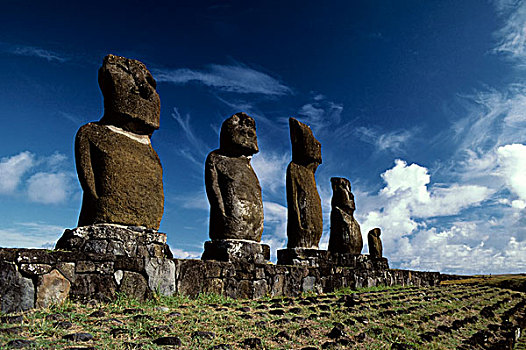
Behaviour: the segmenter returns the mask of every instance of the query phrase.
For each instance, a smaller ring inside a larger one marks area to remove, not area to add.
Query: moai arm
[[[76,166],[80,184],[85,194],[89,194],[92,198],[97,199],[98,195],[96,189],[95,179],[91,157],[91,143],[89,139],[89,132],[90,124],[87,124],[79,129],[75,141],[75,150]]]
[[[216,165],[216,156],[214,152],[213,152],[208,155],[206,162],[205,171],[205,184],[207,196],[209,200],[211,209],[211,214],[215,216],[219,214],[223,218],[226,216],[224,202],[222,196],[218,178],[219,176]]]

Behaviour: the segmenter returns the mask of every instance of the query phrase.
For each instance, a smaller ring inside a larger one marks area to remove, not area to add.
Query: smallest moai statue
[[[363,241],[359,224],[353,216],[356,208],[354,198],[354,196],[351,191],[351,184],[348,179],[337,177],[332,177],[331,181],[333,192],[333,196],[331,202],[332,209],[330,219],[330,236],[328,250],[332,253],[337,253],[357,255],[360,254],[363,247]]]
[[[375,228],[371,230],[370,230],[368,234],[368,239],[369,253],[372,258],[381,258],[383,253],[382,242],[380,236],[381,236],[381,232],[380,228]]]

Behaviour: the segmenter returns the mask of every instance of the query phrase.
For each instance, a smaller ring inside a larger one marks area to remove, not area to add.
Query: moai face
[[[160,118],[160,98],[156,91],[156,83],[153,77],[142,62],[113,55],[109,55],[104,58],[102,66],[99,71],[99,83],[104,99],[104,106],[105,110],[103,118],[101,120],[102,123],[111,124],[137,134],[150,135],[159,128]]]
[[[292,148],[292,161],[297,164],[307,167],[314,171],[315,171],[322,162],[321,151],[321,144],[314,136],[310,127],[300,122],[293,118],[289,118],[289,123]]]
[[[232,116],[223,122],[220,133],[220,150],[230,155],[237,156],[241,155],[250,156],[258,152],[259,152],[257,141],[255,121],[254,119],[244,113],[237,113]]]
[[[350,214],[353,215],[356,208],[354,198],[354,196],[351,191],[351,185],[349,180],[344,178],[333,177],[331,180],[333,195],[331,203],[332,207],[337,207]]]

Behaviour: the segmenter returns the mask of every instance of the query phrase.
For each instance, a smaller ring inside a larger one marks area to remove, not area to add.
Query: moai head
[[[289,118],[289,123],[292,148],[292,161],[297,164],[307,167],[315,171],[322,162],[321,151],[321,144],[314,136],[309,126],[300,122],[293,118]]]
[[[368,234],[369,235],[370,235],[375,238],[380,238],[381,234],[381,229],[379,228],[375,228],[371,230],[370,230]]]
[[[258,152],[259,152],[257,141],[255,120],[246,114],[244,113],[236,113],[223,122],[220,133],[220,150],[229,155],[238,156],[242,155],[246,156],[250,156]]]
[[[345,212],[351,215],[353,215],[356,208],[355,205],[354,196],[351,191],[351,185],[348,179],[336,177],[332,177],[331,180],[333,194],[331,202],[332,208],[338,207]]]
[[[104,115],[100,122],[106,124],[110,124],[124,129],[137,134],[150,135],[159,128],[160,120],[160,98],[156,91],[156,83],[153,77],[146,67],[142,62],[135,60],[109,54],[104,58],[102,67],[99,70],[98,82],[104,98]]]

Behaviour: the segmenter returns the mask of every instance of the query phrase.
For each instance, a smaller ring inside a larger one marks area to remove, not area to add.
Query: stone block
[[[267,295],[269,292],[267,281],[263,279],[261,279],[253,282],[253,298],[258,299],[256,298],[261,298]]]
[[[203,282],[203,292],[206,293],[223,294],[223,290],[224,284],[222,279],[218,278],[206,278]]]
[[[268,262],[270,258],[270,247],[267,245],[249,241],[224,239],[226,240],[218,240],[205,242],[203,254],[201,260],[214,260],[228,262],[244,262],[252,264],[264,264]]]
[[[0,311],[3,313],[7,313],[24,311],[34,307],[35,299],[35,288],[31,279],[23,277],[17,269],[15,264],[8,262],[0,261]]]
[[[114,265],[114,269],[116,270],[120,269],[122,270],[126,270],[135,272],[139,272],[143,271],[144,267],[144,259],[140,258],[133,258],[122,256],[119,256],[115,257]]]
[[[176,291],[175,276],[175,265],[173,261],[169,259],[159,258],[147,258],[145,262],[145,271],[148,278],[148,285],[151,291],[167,296],[173,295]]]
[[[33,276],[42,275],[50,272],[52,268],[52,266],[47,264],[41,264],[37,263],[33,264],[29,264],[23,263],[24,264],[20,264],[20,266],[19,270],[24,274],[29,276]]]
[[[285,277],[285,275],[281,274],[277,274],[272,277],[271,282],[271,288],[270,293],[272,297],[276,296],[280,296],[284,295]]]
[[[54,269],[49,273],[38,277],[36,299],[35,307],[41,307],[43,308],[48,307],[54,304],[62,304],[68,296],[70,291],[71,284],[68,279],[63,276],[58,270]]]
[[[76,278],[75,269],[75,263],[71,262],[60,262],[56,264],[56,269],[72,283],[74,283]]]
[[[49,264],[53,265],[56,261],[53,255],[49,251],[41,249],[20,249],[17,259],[17,263],[34,263]]]
[[[119,292],[123,293],[129,297],[137,300],[138,301],[144,301],[146,297],[146,293],[148,288],[148,285],[145,278],[141,274],[134,272],[124,271],[120,284]]]
[[[76,265],[76,273],[81,273],[94,272],[96,269],[95,263],[92,261],[78,261]]]
[[[112,275],[105,275],[93,273],[87,274],[78,274],[75,283],[71,286],[70,295],[71,298],[77,300],[84,301],[93,299],[106,302],[111,300],[115,297],[116,289],[116,284]]]

